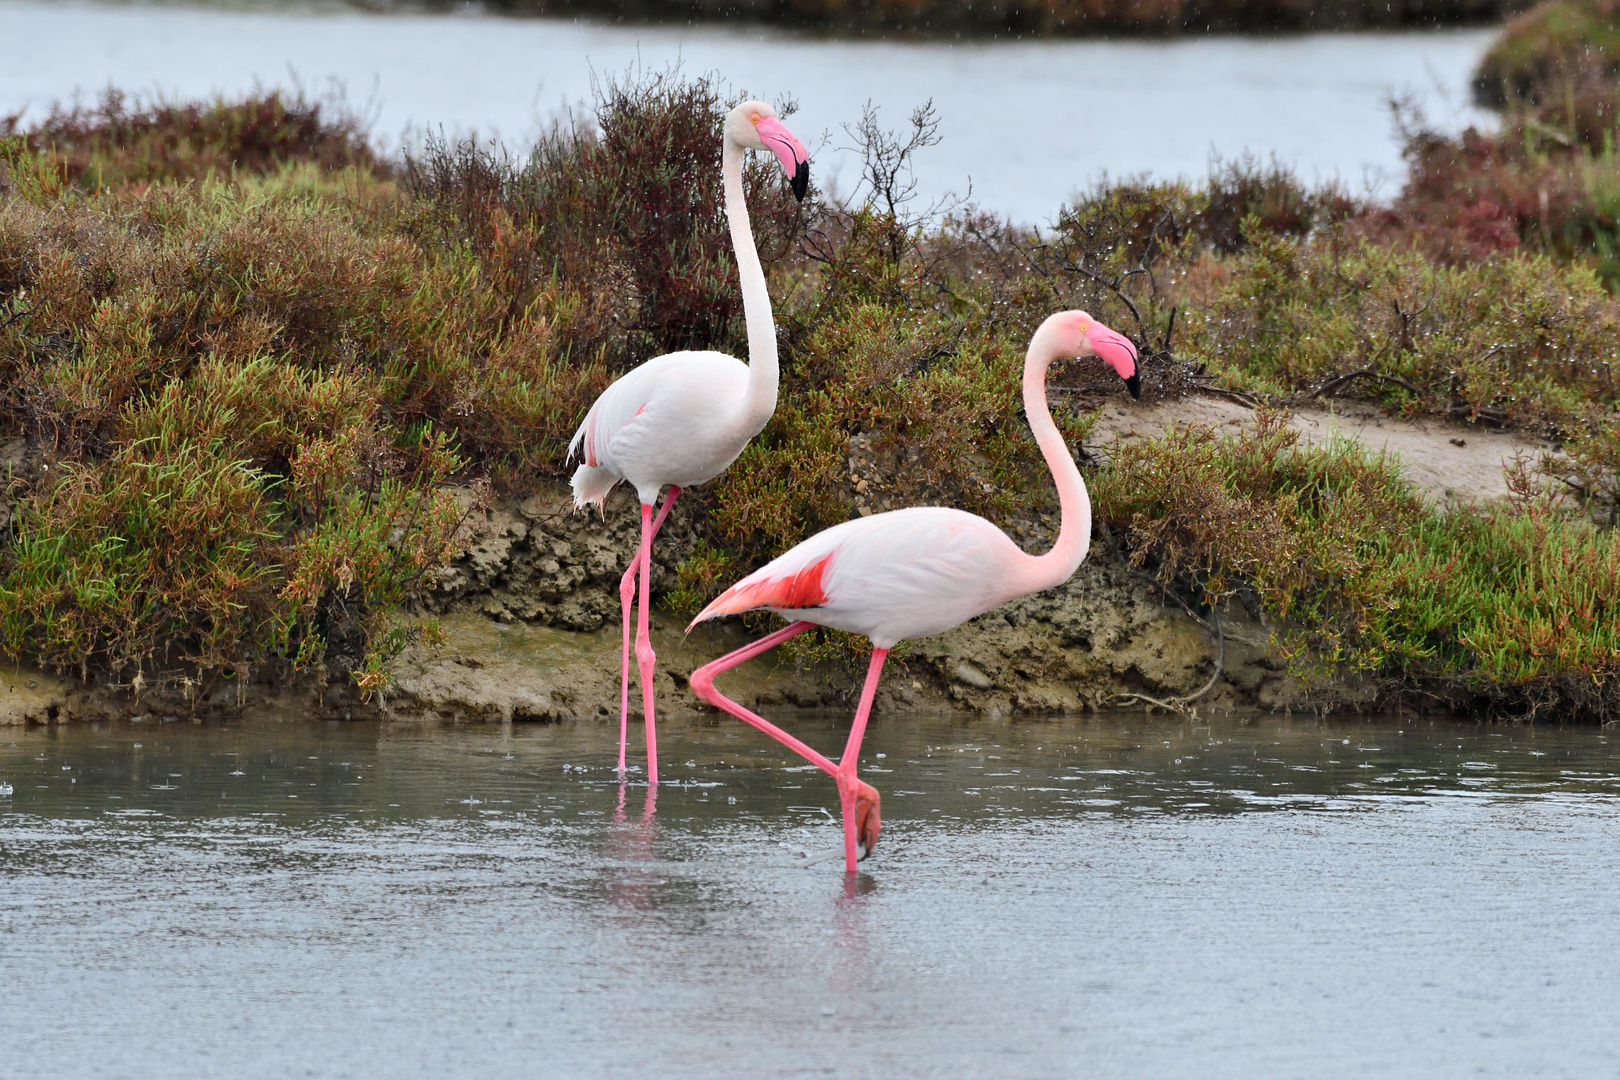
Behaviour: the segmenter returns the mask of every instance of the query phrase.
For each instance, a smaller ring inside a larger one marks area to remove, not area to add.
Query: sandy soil
[[[1291,423],[1307,445],[1322,445],[1336,438],[1350,438],[1372,452],[1389,452],[1400,460],[1404,476],[1436,501],[1477,501],[1507,496],[1504,469],[1519,453],[1531,457],[1552,447],[1519,433],[1496,431],[1482,426],[1431,420],[1410,421],[1392,418],[1364,406],[1343,404],[1321,409],[1302,409],[1292,412]],[[1220,431],[1232,431],[1252,422],[1253,411],[1233,401],[1211,397],[1190,397],[1138,407],[1110,406],[1087,442],[1088,448],[1105,449],[1115,441],[1157,437],[1176,427],[1199,423]]]

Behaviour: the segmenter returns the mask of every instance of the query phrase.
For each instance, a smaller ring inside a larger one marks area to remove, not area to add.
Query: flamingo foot
[[[854,799],[854,815],[857,844],[857,860],[863,860],[870,855],[876,844],[881,829],[880,814],[881,795],[875,788],[863,781],[855,780],[853,789]]]

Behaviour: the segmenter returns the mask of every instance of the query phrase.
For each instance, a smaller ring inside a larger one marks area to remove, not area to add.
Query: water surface
[[[1162,41],[885,42],[819,39],[748,27],[642,27],[462,14],[371,15],[340,7],[209,7],[0,0],[0,35],[7,45],[0,68],[0,114],[24,108],[37,116],[52,100],[94,96],[110,82],[127,90],[193,95],[299,82],[318,92],[336,79],[356,105],[371,102],[378,135],[394,141],[408,128],[475,129],[521,142],[561,108],[589,96],[592,77],[621,73],[634,62],[656,71],[679,59],[692,72],[718,71],[736,87],[773,100],[790,94],[802,107],[790,125],[812,146],[817,180],[849,190],[857,178],[840,125],[855,120],[870,98],[891,126],[929,97],[938,105],[944,142],[919,159],[919,190],[925,198],[968,191],[987,208],[1029,223],[1048,220],[1067,196],[1105,174],[1204,177],[1211,153],[1276,155],[1311,180],[1337,176],[1354,188],[1369,180],[1387,194],[1404,171],[1385,101],[1407,94],[1448,126],[1479,118],[1468,106],[1468,80],[1493,30],[1202,38]]]
[[[629,1076],[1070,1077],[1613,1076],[1620,1072],[1620,781],[1609,736],[1593,730],[1226,720],[1198,726],[1137,716],[1008,724],[920,716],[882,719],[871,732],[866,776],[884,792],[884,840],[857,878],[844,880],[830,784],[730,722],[673,727],[665,736],[669,776],[649,813],[646,787],[615,781],[608,725],[432,729],[333,724],[194,727],[182,722],[14,731],[0,735],[0,878],[0,964],[10,1005],[0,1012],[1,1075],[70,1077]],[[840,742],[839,721],[804,717],[793,725],[819,746]]]

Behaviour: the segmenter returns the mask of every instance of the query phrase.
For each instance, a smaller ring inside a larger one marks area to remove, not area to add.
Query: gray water
[[[870,736],[865,775],[885,793],[883,841],[853,880],[841,872],[831,784],[729,721],[670,726],[664,747],[670,777],[650,808],[645,786],[616,782],[609,725],[423,729],[331,724],[194,727],[183,722],[10,731],[0,741],[0,906],[0,1074],[9,1077],[1287,1077],[1612,1076],[1620,1074],[1620,779],[1604,732],[1399,722],[1340,724],[1265,719],[1194,724],[1132,716],[1006,724],[921,716],[880,718]],[[815,744],[837,745],[843,723],[812,717],[791,722]]]
[[[1310,180],[1333,178],[1389,194],[1405,171],[1386,103],[1394,94],[1409,97],[1447,128],[1482,119],[1469,105],[1468,80],[1493,30],[1202,38],[1162,41],[885,42],[820,39],[743,26],[653,27],[494,17],[477,13],[369,15],[344,6],[253,5],[221,7],[0,0],[0,114],[21,110],[38,117],[54,100],[91,99],[105,86],[190,96],[299,82],[316,92],[341,83],[354,105],[367,106],[382,142],[411,141],[424,128],[479,131],[522,143],[565,106],[588,98],[592,77],[621,73],[634,62],[656,71],[679,59],[690,72],[718,71],[735,87],[769,99],[796,98],[802,109],[789,123],[812,149],[816,179],[848,193],[858,177],[840,125],[856,120],[870,98],[891,127],[927,98],[936,101],[944,142],[920,156],[917,180],[924,199],[969,192],[985,208],[1031,223],[1049,220],[1066,197],[1105,175],[1205,176],[1211,153],[1275,155]]]

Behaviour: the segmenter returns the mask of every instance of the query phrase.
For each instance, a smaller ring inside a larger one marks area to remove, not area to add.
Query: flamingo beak
[[[762,142],[775,154],[788,176],[791,188],[797,200],[802,201],[807,195],[809,179],[808,152],[801,142],[778,120],[772,117],[763,117],[755,122],[755,130]]]
[[[1133,399],[1140,400],[1141,382],[1137,348],[1128,338],[1098,323],[1092,323],[1087,333],[1087,339],[1093,353],[1111,367],[1121,377]]]

